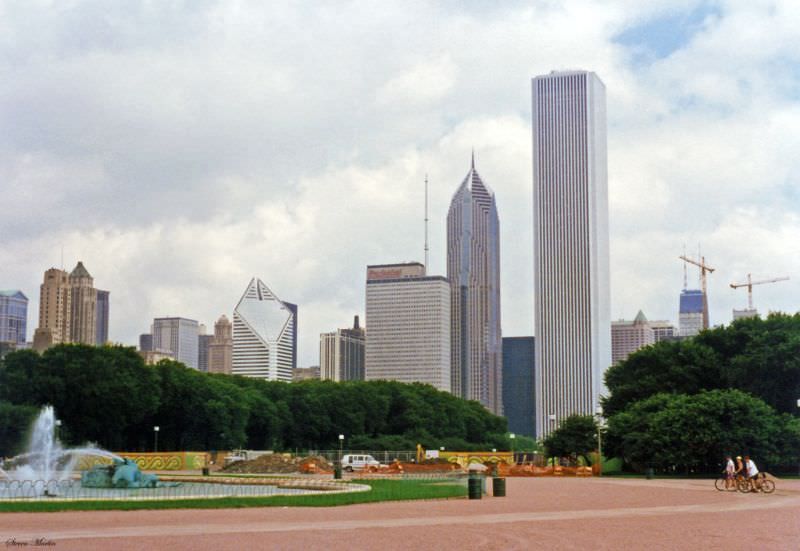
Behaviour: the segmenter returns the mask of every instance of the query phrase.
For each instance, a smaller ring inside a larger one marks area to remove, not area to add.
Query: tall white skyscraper
[[[199,369],[198,359],[199,361],[198,344],[199,326],[198,321],[177,317],[154,318],[152,329],[152,345],[154,350],[161,351],[168,354],[174,359],[193,369]]]
[[[232,374],[237,375],[290,382],[292,378],[292,369],[296,362],[295,357],[296,305],[282,302],[260,279],[252,278],[234,311],[233,324],[233,343]]]
[[[537,435],[545,436],[570,414],[594,414],[604,391],[603,373],[611,364],[606,128],[605,86],[593,72],[567,71],[535,77],[532,81],[534,228],[534,294],[536,341],[535,392]]]
[[[460,397],[478,401],[495,414],[502,415],[502,342],[500,308],[500,278],[499,221],[494,194],[483,182],[476,170],[473,156],[470,170],[452,198],[447,218],[447,274],[451,288],[451,338],[452,392]]]
[[[366,323],[365,380],[395,380],[408,383],[417,382],[427,383],[443,391],[451,391],[450,287],[447,279],[441,276],[426,276],[424,264],[416,263],[368,266],[366,288]]]

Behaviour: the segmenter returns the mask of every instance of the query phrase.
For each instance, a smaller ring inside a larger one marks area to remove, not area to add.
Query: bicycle
[[[752,479],[748,478],[737,481],[737,490],[743,493],[748,493],[752,491],[770,494],[775,491],[775,485],[773,481],[766,478],[765,473],[761,473],[759,484],[754,487]]]
[[[719,491],[737,491],[737,484],[738,482],[736,478],[730,479],[730,483],[727,487],[726,484],[728,481],[726,472],[721,475],[715,481],[715,488]]]

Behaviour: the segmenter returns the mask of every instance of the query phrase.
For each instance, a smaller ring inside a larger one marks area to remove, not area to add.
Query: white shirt
[[[757,475],[759,472],[755,464],[752,460],[748,460],[746,464],[747,473],[748,477],[752,477]]]
[[[734,462],[730,458],[727,462],[726,467],[726,472],[731,473],[733,473],[735,470]]]

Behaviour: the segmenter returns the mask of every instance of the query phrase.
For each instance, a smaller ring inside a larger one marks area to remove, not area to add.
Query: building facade
[[[44,280],[40,288],[40,300],[39,325],[34,334],[33,346],[35,350],[41,351],[55,344],[68,343],[98,344],[98,325],[97,321],[98,305],[98,291],[93,287],[94,280],[80,260],[70,273],[54,268],[47,270],[44,275]],[[107,336],[107,311],[106,309],[105,330]]]
[[[209,370],[210,346],[214,336],[201,333],[198,336],[198,370],[202,372],[208,372]]]
[[[321,379],[337,381],[364,380],[365,376],[365,334],[364,329],[360,327],[359,317],[355,315],[353,328],[339,329],[333,332],[320,334],[320,356],[319,375]]]
[[[153,351],[153,336],[150,332],[146,334],[140,334],[139,339],[139,350],[142,352]]]
[[[610,311],[605,86],[593,72],[569,71],[535,77],[532,82],[534,259],[534,275],[537,435],[542,438],[557,427],[560,421],[572,414],[594,415],[599,405],[599,398],[605,392],[603,379],[605,371],[611,364]]]
[[[188,367],[194,369],[199,369],[199,345],[199,323],[195,320],[177,317],[154,318],[152,329],[153,345],[152,351],[168,355],[173,359],[182,363]]]
[[[535,337],[503,337],[503,396],[504,414],[508,421],[508,427],[510,432],[536,438],[534,373],[535,369]]]
[[[655,334],[647,319],[641,310],[640,310],[634,320],[621,320],[613,322],[611,327],[612,345],[612,361],[614,365],[626,359],[632,353],[644,347],[656,343]]]
[[[408,383],[417,382],[427,383],[440,390],[451,392],[450,289],[448,280],[441,276],[426,276],[424,264],[416,263],[367,266],[366,300],[365,380],[395,380]]]
[[[260,279],[252,278],[234,311],[233,326],[233,342],[232,373],[257,378],[290,382],[292,378],[292,370],[296,365],[296,306],[282,302]]]
[[[293,373],[292,380],[294,382],[298,382],[306,380],[319,380],[321,376],[320,366],[308,366],[310,367],[298,368],[294,368],[292,372]]]
[[[106,344],[109,340],[109,323],[110,301],[110,295],[109,291],[97,290],[96,330],[96,337],[95,342],[99,345]]]
[[[691,337],[697,335],[704,328],[704,314],[706,301],[702,290],[689,290],[685,289],[681,291],[679,303],[679,333],[681,337]]]
[[[223,315],[215,322],[214,331],[214,335],[209,345],[208,356],[208,372],[213,373],[222,373],[230,375],[232,372],[232,362],[233,342],[232,325],[227,316]]]
[[[495,414],[503,415],[502,368],[503,363],[500,306],[499,221],[494,194],[483,182],[476,170],[473,156],[470,171],[452,198],[447,218],[447,274],[451,289],[451,385],[453,393],[463,398],[478,401]]]
[[[26,341],[27,322],[28,302],[28,298],[19,290],[0,290],[0,342],[9,343],[14,343],[14,346],[24,345]]]
[[[650,326],[653,330],[655,342],[675,340],[678,335],[675,327],[671,322],[664,320],[655,320],[649,322]]]

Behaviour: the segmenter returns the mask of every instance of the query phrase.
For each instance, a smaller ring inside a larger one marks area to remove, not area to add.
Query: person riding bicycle
[[[728,488],[732,487],[734,483],[735,469],[734,463],[731,456],[727,454],[726,459],[726,466],[724,471],[726,476],[725,487]]]
[[[736,459],[736,466],[735,475],[737,478],[740,477],[744,477],[745,475],[745,469],[743,461],[741,456],[737,456]]]
[[[760,486],[758,478],[759,472],[755,464],[747,454],[744,459],[744,462],[746,470],[746,476],[750,481],[753,487],[754,493]]]

